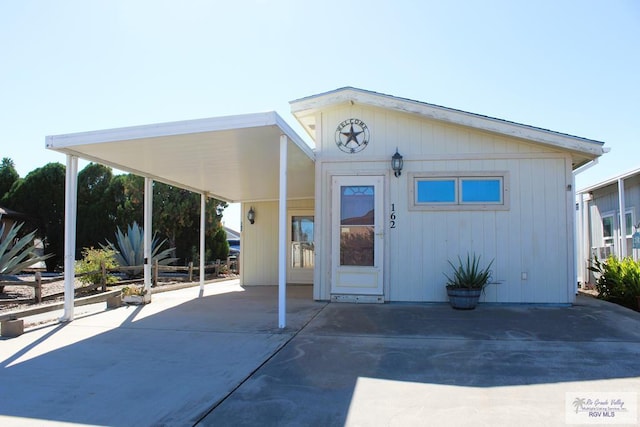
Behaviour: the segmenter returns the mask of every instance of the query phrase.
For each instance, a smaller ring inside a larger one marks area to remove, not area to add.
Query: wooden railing
[[[129,271],[143,270],[144,266],[119,267],[107,269],[102,262],[98,270],[75,274],[75,278],[96,274],[100,274],[100,280],[96,283],[85,285],[75,290],[85,292],[100,288],[103,292],[107,292],[107,275],[114,273],[125,273]],[[0,281],[0,293],[6,286],[26,286],[34,288],[34,303],[41,303],[43,299],[43,288],[46,284],[63,280],[63,277],[59,276],[54,278],[43,278],[41,272],[35,272],[33,281]],[[157,261],[152,266],[152,286],[156,286],[159,280],[161,272],[182,272],[186,273],[186,278],[181,279],[186,282],[193,282],[194,274],[199,272],[199,267],[194,266],[192,262],[185,266],[169,266],[159,265]],[[225,264],[220,259],[211,265],[205,266],[205,271],[212,271],[215,276],[219,275],[224,267],[231,271],[237,271],[237,264],[234,265],[235,260],[229,258]],[[143,282],[143,278],[136,278],[134,279],[119,280],[115,283],[110,284],[109,286],[119,286]],[[47,297],[57,297],[65,293],[56,293]],[[15,300],[4,300],[15,304]]]

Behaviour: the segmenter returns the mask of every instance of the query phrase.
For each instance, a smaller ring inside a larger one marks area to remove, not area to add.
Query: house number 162
[[[390,223],[389,221],[390,227],[391,229],[396,228],[396,219],[395,204],[392,204],[391,206],[390,219]]]

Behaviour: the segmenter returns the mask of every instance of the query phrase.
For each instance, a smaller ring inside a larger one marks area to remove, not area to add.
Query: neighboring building
[[[0,224],[4,225],[4,231],[0,238],[0,242],[3,242],[13,224],[24,222],[29,219],[28,215],[5,208],[0,207]],[[36,248],[35,251],[35,255],[40,256],[44,256],[44,244],[40,238],[35,238],[33,243]],[[46,264],[43,260],[33,264],[24,270],[46,270]]]
[[[444,273],[451,271],[448,262],[475,252],[485,263],[493,259],[493,280],[482,297],[485,302],[516,303],[573,303],[576,283],[574,220],[574,171],[598,158],[604,151],[602,142],[402,98],[353,88],[345,88],[292,101],[291,112],[316,144],[313,151],[275,112],[207,119],[47,137],[47,147],[67,154],[67,170],[73,179],[75,157],[84,158],[175,185],[232,202],[240,202],[244,220],[240,248],[243,265],[240,282],[244,285],[313,284],[313,299],[341,301],[447,301]],[[403,156],[402,171],[392,171],[392,156]],[[69,189],[66,197],[72,200],[75,194]]]
[[[1,223],[0,224],[4,225],[4,232],[2,236],[0,236],[0,241],[3,241],[7,234],[8,234],[9,230],[13,224],[20,221],[24,221],[27,217],[26,215],[0,206],[0,219]]]
[[[638,216],[640,212],[640,169],[636,169],[618,176],[608,179],[578,191],[576,197],[577,234],[578,250],[578,283],[594,283],[593,273],[588,270],[589,261],[596,256],[600,259],[605,259],[610,255],[614,255],[620,258],[628,256],[639,259],[639,250],[633,248],[633,234],[640,230],[640,220]]]
[[[240,233],[225,226],[223,226],[227,236],[227,240],[229,247],[229,256],[238,256],[240,252],[240,241],[241,237]]]

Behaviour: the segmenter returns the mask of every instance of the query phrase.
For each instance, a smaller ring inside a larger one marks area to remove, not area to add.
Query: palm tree
[[[582,409],[585,404],[586,400],[587,399],[581,398],[576,398],[573,402],[573,404],[572,404],[575,408],[576,413],[578,413],[579,410]]]

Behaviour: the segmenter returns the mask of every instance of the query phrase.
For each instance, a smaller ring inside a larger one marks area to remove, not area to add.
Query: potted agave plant
[[[448,261],[453,269],[453,273],[451,277],[445,273],[447,280],[446,286],[447,292],[451,306],[456,309],[469,310],[475,308],[483,291],[491,278],[491,269],[494,259],[484,268],[480,268],[480,261],[481,257],[474,254],[471,257],[468,253],[465,262],[459,257],[457,266],[450,261]]]

